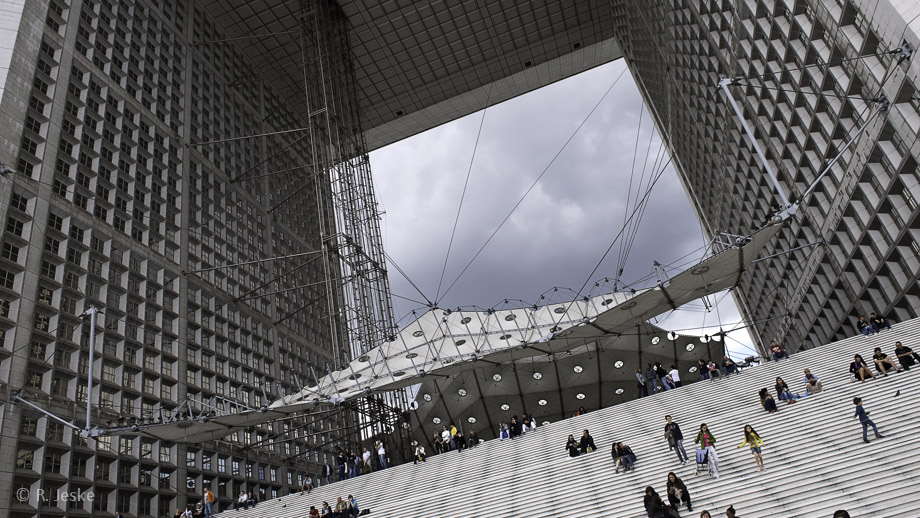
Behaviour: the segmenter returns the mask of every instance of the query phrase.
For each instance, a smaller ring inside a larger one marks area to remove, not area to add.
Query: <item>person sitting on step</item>
[[[714,381],[716,377],[721,378],[721,370],[719,364],[710,359],[707,364],[706,367],[709,372],[709,377]]]
[[[730,374],[739,372],[738,368],[734,361],[729,357],[726,354],[723,358],[723,365],[722,369],[724,374],[727,376]]]
[[[778,411],[778,409],[775,400],[769,392],[767,388],[762,388],[759,392],[760,401],[764,409],[770,413],[774,413]]]
[[[889,371],[901,372],[897,369],[892,360],[887,354],[882,352],[880,347],[876,347],[874,350],[873,359],[875,365],[878,372],[887,377]]]
[[[787,358],[788,360],[789,356],[784,346],[780,344],[775,340],[771,342],[770,351],[774,361],[778,361],[782,358]]]
[[[854,374],[855,379],[864,382],[868,378],[874,379],[875,377],[869,369],[866,363],[860,355],[856,354],[853,361],[850,366],[850,372]]]
[[[574,436],[570,434],[566,444],[566,448],[568,452],[570,457],[575,457],[579,456],[580,452],[578,446],[578,442],[574,438]]]
[[[856,327],[859,332],[866,336],[879,332],[866,320],[865,316],[860,316],[856,324]]]
[[[615,473],[618,473],[621,465],[624,467],[624,473],[630,470],[634,469],[634,464],[636,460],[636,457],[631,448],[620,442],[614,444],[614,449],[615,453],[613,453],[615,462]]]
[[[657,493],[652,486],[647,486],[644,495],[643,502],[648,518],[668,518],[670,514],[668,507],[663,502],[661,498]]]
[[[475,430],[471,429],[468,435],[468,439],[469,445],[467,446],[471,448],[479,444],[479,440],[478,435]]]
[[[589,433],[587,429],[585,429],[579,443],[579,449],[582,454],[593,452],[596,448],[593,438]]]
[[[902,367],[903,370],[909,370],[909,367],[920,363],[920,355],[912,351],[912,349],[903,345],[900,341],[896,341],[894,353]]]
[[[504,439],[509,438],[510,432],[508,425],[501,421],[500,426],[500,431],[499,436],[500,440]]]
[[[521,435],[522,435],[522,430],[521,423],[517,420],[517,416],[512,416],[510,426],[509,425],[510,431],[510,438],[513,439]]]
[[[320,516],[319,512],[316,508],[315,506],[310,506],[308,517],[309,518],[319,518]]]
[[[812,395],[822,391],[823,387],[822,383],[817,376],[811,373],[810,369],[806,368],[804,370],[804,379],[806,391],[807,395]]]
[[[787,402],[787,404],[791,404],[796,402],[796,397],[790,390],[788,386],[780,376],[776,378],[775,388],[778,395],[779,399]]]
[[[692,512],[691,498],[688,490],[684,482],[673,472],[669,472],[667,476],[667,495],[669,503],[673,509],[679,508],[681,501],[687,504],[687,511]]]
[[[883,316],[879,315],[872,311],[869,318],[869,323],[877,333],[881,331],[884,326],[887,330],[891,330],[891,325],[888,319]]]
[[[710,379],[709,371],[707,366],[707,362],[701,358],[698,362],[697,368],[700,376],[700,381]]]

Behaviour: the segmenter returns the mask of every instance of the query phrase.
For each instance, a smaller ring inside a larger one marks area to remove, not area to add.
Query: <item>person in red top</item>
[[[320,516],[319,512],[316,508],[315,506],[311,506],[309,512],[309,518],[319,518]]]
[[[775,340],[771,342],[770,351],[773,357],[774,361],[779,361],[781,357],[790,358],[784,347]]]

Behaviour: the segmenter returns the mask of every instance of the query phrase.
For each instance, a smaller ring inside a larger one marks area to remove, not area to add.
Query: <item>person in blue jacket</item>
[[[863,440],[866,444],[870,442],[867,436],[868,427],[871,426],[874,432],[876,438],[883,438],[884,436],[880,434],[875,424],[868,416],[869,412],[865,411],[862,405],[862,400],[858,397],[854,397],[853,402],[856,408],[853,418],[858,418],[863,430]]]

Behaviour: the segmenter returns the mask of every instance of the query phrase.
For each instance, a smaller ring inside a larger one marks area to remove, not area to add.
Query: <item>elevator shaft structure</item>
[[[317,179],[316,202],[319,216],[325,274],[327,315],[330,334],[338,348],[338,366],[344,366],[397,334],[394,320],[376,202],[363,129],[361,125],[353,58],[350,45],[348,19],[335,2],[301,0],[300,9],[299,39],[302,55],[304,93],[306,100],[314,174]],[[359,438],[364,440],[393,432],[392,418],[372,419],[376,413],[359,413],[362,424]],[[406,409],[408,404],[405,394],[399,391],[385,396],[387,408]],[[323,375],[337,370],[336,366],[325,366]],[[343,369],[337,376],[359,376]]]

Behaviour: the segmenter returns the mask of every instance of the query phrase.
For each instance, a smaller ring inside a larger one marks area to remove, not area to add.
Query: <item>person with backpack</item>
[[[763,463],[761,447],[765,444],[759,435],[749,424],[745,426],[743,431],[744,435],[744,442],[737,447],[741,448],[749,444],[752,454],[754,455],[758,471],[762,471],[765,469]]]
[[[656,371],[654,367],[651,363],[648,363],[648,367],[646,370],[645,375],[648,381],[651,386],[651,393],[653,394],[659,392],[659,379]]]
[[[679,426],[676,422],[673,422],[671,415],[665,415],[667,423],[664,430],[666,439],[671,447],[676,452],[679,461],[681,465],[686,464],[689,458],[682,444],[683,436]]]
[[[426,462],[425,448],[421,444],[417,444],[415,452],[414,461],[414,465],[421,461],[422,462]]]
[[[688,512],[692,512],[691,498],[688,490],[684,482],[673,472],[669,472],[667,476],[667,496],[672,509],[675,509],[679,507],[681,501],[686,503]]]
[[[716,438],[713,435],[709,430],[707,425],[704,423],[700,425],[700,430],[694,442],[700,444],[700,448],[706,450],[708,457],[711,470],[714,478],[719,478],[718,470],[719,462],[715,447]]]
[[[665,378],[667,377],[668,373],[662,366],[660,362],[655,362],[655,370],[657,375],[659,379],[662,383],[662,386],[665,391],[670,390],[672,387],[665,382]]]

